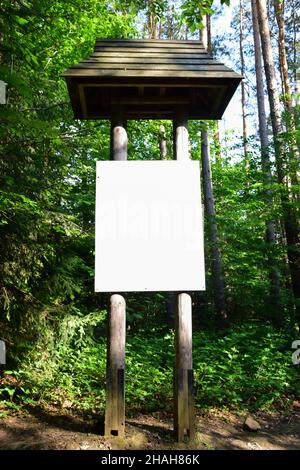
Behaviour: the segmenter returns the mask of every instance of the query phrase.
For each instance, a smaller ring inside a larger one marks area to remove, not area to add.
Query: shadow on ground
[[[197,416],[196,423],[196,439],[192,442],[176,443],[173,436],[172,416],[164,414],[146,415],[142,414],[127,420],[126,425],[126,440],[118,438],[105,439],[103,435],[104,425],[102,416],[97,420],[86,420],[73,414],[71,409],[67,411],[47,410],[42,408],[32,407],[17,415],[9,414],[0,420],[0,450],[14,450],[19,449],[42,450],[97,450],[120,449],[188,449],[211,450],[215,449],[258,450],[292,450],[300,448],[300,404],[288,412],[277,414],[256,413],[255,417],[261,425],[260,431],[256,433],[245,432],[243,428],[243,423],[245,416],[235,414],[231,412],[221,412],[207,413]]]

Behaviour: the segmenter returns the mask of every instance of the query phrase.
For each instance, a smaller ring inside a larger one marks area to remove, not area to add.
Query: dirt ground
[[[154,413],[150,415],[139,415],[134,418],[128,419],[126,423],[126,437],[124,442],[116,437],[108,440],[103,437],[103,422],[89,422],[73,415],[69,410],[41,409],[34,408],[26,412],[2,414],[0,421],[0,450],[98,450],[121,449],[190,449],[211,450],[228,449],[251,450],[292,450],[300,449],[300,402],[295,402],[293,407],[288,411],[273,414],[257,413],[251,416],[259,422],[261,429],[257,432],[250,432],[242,429],[246,414],[237,414],[232,412],[216,411],[196,416],[196,437],[193,442],[176,444],[172,434],[172,416],[161,413]]]

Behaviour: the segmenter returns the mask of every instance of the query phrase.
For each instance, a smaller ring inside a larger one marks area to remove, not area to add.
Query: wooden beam
[[[80,102],[83,115],[84,118],[87,118],[87,111],[85,95],[85,89],[84,85],[80,85],[78,86],[79,96]]]
[[[112,98],[111,101],[112,104],[122,103],[124,105],[136,105],[140,106],[145,105],[155,105],[157,104],[165,106],[166,105],[190,104],[191,100],[187,97],[176,96],[167,98],[162,95],[161,97],[145,97],[139,98],[138,96],[134,98],[118,98],[117,96]]]
[[[99,53],[99,55],[93,54],[87,59],[80,62],[80,64],[93,63],[93,62],[97,63],[106,64],[104,63],[113,64],[117,64],[121,62],[124,64],[135,64],[140,63],[149,64],[147,63],[156,64],[184,64],[213,65],[223,65],[223,63],[214,59],[212,59],[205,54],[204,53],[202,57],[198,55],[198,53],[196,57],[175,57],[169,56],[165,57],[152,57],[152,55],[138,56],[132,54],[132,56],[125,56],[124,54],[116,53],[104,54]]]
[[[200,52],[197,51],[193,53],[180,53],[176,54],[175,59],[193,59],[197,60],[202,58],[214,61],[213,57],[205,52],[206,51]],[[107,58],[112,57],[112,59],[125,57],[124,52],[115,50],[113,52],[97,51],[92,53],[89,58]],[[157,52],[139,52],[139,58],[151,58],[162,59],[161,53]],[[170,53],[164,53],[163,57],[166,59],[170,59],[174,60],[174,55],[170,50]],[[134,56],[136,59],[136,54],[134,48],[131,52],[127,52],[126,57],[134,59]]]
[[[157,68],[147,69],[136,70],[121,68],[116,69],[108,68],[110,69],[98,68],[89,68],[78,66],[71,67],[68,71],[68,77],[72,76],[81,78],[86,77],[102,77],[108,79],[116,77],[122,77],[139,79],[140,78],[145,78],[149,79],[156,78],[167,80],[168,76],[168,68],[165,70],[158,70]],[[202,79],[225,79],[223,78],[232,79],[239,78],[239,77],[224,66],[224,69],[218,70],[211,70],[211,68],[202,71],[196,70],[188,70],[184,67],[180,70],[176,70],[176,79],[180,78],[185,79],[189,78]]]
[[[159,81],[155,82],[147,81],[125,81],[127,82],[117,80],[115,81],[103,81],[99,82],[97,81],[93,82],[91,78],[87,77],[82,85],[83,87],[88,88],[106,88],[108,92],[111,89],[118,89],[121,85],[122,90],[126,90],[126,88],[130,88],[134,87],[139,88],[151,88],[155,89],[161,87],[168,89],[178,88],[187,89],[195,89],[200,91],[204,88],[208,89],[212,88],[213,89],[215,88],[222,89],[227,86],[226,82],[212,82],[207,81],[202,83],[194,83],[196,82],[186,83],[180,82],[166,83],[166,81]],[[68,78],[69,85],[75,87],[77,86],[73,81]],[[143,92],[141,96],[143,96]]]
[[[161,54],[174,54],[174,55],[182,53],[190,53],[188,54],[195,53],[193,54],[200,53],[205,53],[206,51],[205,49],[201,48],[182,46],[184,47],[173,46],[167,47],[154,47],[154,45],[149,46],[137,45],[139,46],[127,44],[125,45],[110,45],[100,46],[96,45],[93,52],[115,52],[117,47],[121,53],[129,53],[134,50],[137,54],[141,52],[145,52],[153,53],[158,52]]]
[[[101,44],[106,45],[107,43],[118,44],[116,45],[123,44],[141,44],[145,45],[149,44],[168,45],[168,44],[173,45],[192,45],[198,48],[204,48],[202,42],[198,40],[174,40],[156,39],[158,40],[150,39],[136,39],[138,38],[130,39],[122,39],[102,38],[96,38],[96,45]]]
[[[197,63],[188,61],[184,64],[173,61],[173,63],[166,61],[162,61],[160,64],[145,60],[137,59],[135,63],[129,63],[121,58],[119,61],[114,63],[110,62],[105,63],[102,61],[92,60],[84,61],[77,65],[76,64],[76,68],[81,69],[99,69],[106,70],[104,69],[117,70],[159,70],[166,71],[170,70],[179,71],[221,71],[226,70],[224,64],[217,64]]]

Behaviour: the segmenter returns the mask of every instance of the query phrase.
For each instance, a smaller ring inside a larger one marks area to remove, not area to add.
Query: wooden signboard
[[[174,161],[102,161],[97,163],[96,204],[96,258],[95,291],[100,292],[161,291],[200,291],[205,290],[202,207],[201,203],[199,162],[193,161],[182,162]]]

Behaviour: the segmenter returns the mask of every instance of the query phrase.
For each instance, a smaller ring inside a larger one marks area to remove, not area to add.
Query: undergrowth
[[[284,406],[299,395],[299,366],[293,366],[291,359],[291,338],[286,334],[276,331],[269,325],[247,324],[233,327],[226,332],[194,331],[193,344],[196,408],[205,409],[214,407],[235,409],[268,410]],[[15,408],[27,404],[40,406],[46,403],[61,408],[68,408],[91,417],[104,412],[105,402],[106,342],[103,333],[97,338],[97,325],[104,323],[106,311],[83,317],[66,317],[58,334],[51,331],[36,344],[14,371],[6,371],[0,383],[0,398],[8,407]],[[127,415],[138,411],[149,412],[160,410],[172,411],[174,345],[173,333],[156,329],[146,332],[131,332],[127,335],[126,352],[126,397]]]

